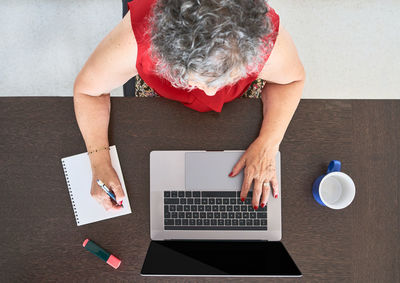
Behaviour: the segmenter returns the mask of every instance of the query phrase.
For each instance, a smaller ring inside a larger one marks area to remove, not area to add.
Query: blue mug
[[[320,205],[328,207],[334,209],[341,209],[347,207],[353,200],[355,196],[355,186],[353,180],[346,174],[340,171],[341,169],[341,162],[337,160],[332,160],[329,164],[328,169],[326,174],[320,176],[315,180],[313,185],[312,192],[314,198]]]

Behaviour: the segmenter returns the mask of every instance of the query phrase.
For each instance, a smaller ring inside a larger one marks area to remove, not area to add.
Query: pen
[[[118,203],[115,196],[113,192],[107,188],[107,187],[101,180],[97,179],[97,184],[112,198],[118,205]],[[121,200],[121,203],[119,205],[123,207],[122,202]]]

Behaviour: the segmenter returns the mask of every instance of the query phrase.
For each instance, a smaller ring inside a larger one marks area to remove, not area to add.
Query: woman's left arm
[[[262,91],[263,113],[263,120],[259,135],[256,140],[252,143],[234,167],[230,176],[236,176],[244,167],[244,179],[241,190],[241,198],[243,202],[246,197],[254,179],[253,198],[252,203],[255,209],[265,206],[268,200],[269,190],[269,186],[263,186],[264,182],[272,185],[274,197],[277,198],[279,190],[275,167],[275,157],[288,126],[300,101],[305,80],[305,72],[302,64],[298,56],[297,51],[289,34],[281,25],[279,33],[272,52],[259,77],[267,81],[265,86]]]
[[[264,140],[265,144],[269,144],[271,146],[279,146],[283,138],[289,124],[300,101],[304,84],[304,79],[303,79],[286,84],[266,83],[262,91],[263,113],[263,122],[259,134],[259,138]]]

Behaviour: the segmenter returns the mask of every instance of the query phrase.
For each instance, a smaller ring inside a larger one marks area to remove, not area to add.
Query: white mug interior
[[[333,172],[326,175],[321,181],[319,187],[319,194],[321,199],[326,206],[333,209],[341,209],[347,207],[353,200],[355,196],[355,186],[353,180],[346,174],[342,172]]]

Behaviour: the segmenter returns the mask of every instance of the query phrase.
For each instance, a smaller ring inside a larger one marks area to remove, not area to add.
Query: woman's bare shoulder
[[[287,30],[280,24],[277,38],[275,44],[269,57],[258,77],[269,82],[282,84],[286,84],[294,81],[303,79],[305,75],[304,69],[299,57],[297,50],[291,37]]]
[[[120,86],[137,74],[136,66],[137,50],[137,45],[131,24],[130,12],[128,12],[116,27],[108,33],[104,39],[100,42],[94,51],[90,56],[82,69],[78,75],[75,82],[74,91],[78,90],[83,93],[96,96],[101,94],[108,93],[113,89]]]

